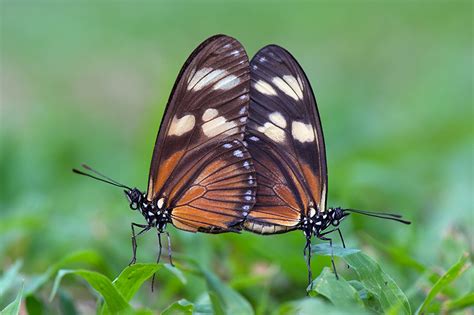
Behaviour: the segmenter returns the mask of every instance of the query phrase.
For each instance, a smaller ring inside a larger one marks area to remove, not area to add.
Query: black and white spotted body
[[[167,223],[171,222],[170,212],[165,206],[164,198],[161,198],[154,201],[148,201],[146,198],[146,194],[142,192],[136,188],[130,190],[124,190],[126,196],[130,203],[130,208],[133,210],[138,210],[142,214],[145,219],[147,223],[147,228],[157,228],[158,232],[163,232],[166,227]]]
[[[335,208],[329,208],[327,211],[318,213],[312,208],[307,217],[302,218],[301,228],[304,233],[306,238],[309,239],[313,236],[320,238],[325,235],[328,228],[332,226],[335,228],[337,228],[342,220],[350,214],[346,212],[341,208],[337,207]]]

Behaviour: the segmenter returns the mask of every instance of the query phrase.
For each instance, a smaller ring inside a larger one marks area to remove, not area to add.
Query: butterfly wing
[[[303,216],[307,215],[311,205],[317,211],[326,211],[327,172],[324,139],[314,96],[309,82],[304,72],[292,55],[279,46],[271,45],[260,50],[251,61],[251,82],[249,118],[246,135],[249,151],[253,158],[258,181],[257,201],[245,224],[246,229],[263,234],[283,232],[297,228]]]
[[[203,232],[216,233],[239,229],[232,227],[239,225],[248,214],[255,202],[256,187],[255,172],[250,155],[244,145],[238,139],[234,141],[219,145],[203,157],[201,161],[195,163],[191,172],[198,175],[193,178],[187,189],[176,195],[171,205],[172,211],[172,222],[178,228],[194,232],[198,231]]]
[[[217,163],[217,160],[210,159],[208,155],[219,144],[233,140],[243,140],[248,111],[250,80],[248,57],[240,43],[233,38],[223,35],[217,35],[206,40],[191,54],[181,70],[172,91],[159,131],[154,149],[150,170],[147,194],[147,199],[151,201],[161,198],[165,198],[168,210],[178,205],[182,197],[197,189],[195,181],[206,168],[206,163]],[[190,217],[182,214],[181,208],[176,210],[174,220],[179,228],[185,228],[184,223]],[[210,214],[211,204],[201,206],[205,213],[201,219],[203,227],[214,226],[204,217]],[[201,227],[197,222],[193,227],[197,230]],[[224,221],[220,228],[232,221]]]

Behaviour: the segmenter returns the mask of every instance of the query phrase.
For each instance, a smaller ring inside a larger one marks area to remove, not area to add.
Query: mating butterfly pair
[[[308,80],[298,62],[283,48],[273,45],[264,47],[249,61],[244,49],[238,41],[228,36],[218,35],[205,40],[190,56],[181,70],[174,86],[158,134],[151,163],[147,193],[123,185],[85,166],[97,176],[74,169],[78,173],[124,188],[132,209],[137,210],[145,217],[146,224],[132,223],[133,264],[136,254],[136,237],[155,227],[158,231],[161,255],[161,233],[165,233],[167,223],[185,231],[212,233],[237,232],[243,229],[260,234],[276,234],[298,229],[303,230],[306,238],[305,252],[310,279],[311,237],[332,241],[326,235],[336,230],[342,238],[338,225],[351,211],[409,224],[398,215],[326,207],[327,171],[324,138],[314,95]],[[135,227],[142,229],[135,234]]]

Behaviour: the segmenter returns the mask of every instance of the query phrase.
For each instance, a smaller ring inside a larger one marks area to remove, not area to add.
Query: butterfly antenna
[[[402,219],[402,216],[397,214],[385,213],[372,212],[363,210],[353,209],[343,209],[343,211],[345,211],[370,216],[379,218],[384,219],[396,221],[405,224],[411,224],[411,222],[407,220]]]
[[[133,190],[131,188],[116,181],[112,179],[93,169],[87,165],[82,163],[82,167],[92,172],[98,176],[93,175],[74,168],[72,170],[74,173],[92,178],[118,187],[125,188],[129,190]]]

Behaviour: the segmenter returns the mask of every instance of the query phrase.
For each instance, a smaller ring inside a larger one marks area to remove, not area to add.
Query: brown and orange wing
[[[311,204],[319,212],[326,210],[327,175],[326,159],[323,134],[315,99],[309,82],[301,67],[290,53],[278,46],[270,45],[260,50],[251,61],[251,82],[249,118],[246,135],[249,150],[254,160],[259,185],[256,204],[245,224],[246,228],[252,231],[262,233],[277,233],[296,228],[303,216],[307,215]]]
[[[173,88],[158,134],[153,154],[150,170],[147,194],[147,199],[151,201],[165,196],[172,203],[171,195],[177,191],[185,190],[191,179],[191,169],[196,162],[202,160],[207,153],[219,143],[236,139],[243,140],[248,111],[250,79],[248,58],[241,44],[233,38],[223,35],[217,35],[206,40],[193,52],[184,65]]]
[[[255,171],[251,157],[244,145],[237,140],[216,146],[192,167],[190,175],[191,180],[184,191],[174,191],[170,198],[170,203],[172,223],[178,228],[193,232],[216,233],[239,230],[240,226],[255,203],[256,188]]]

